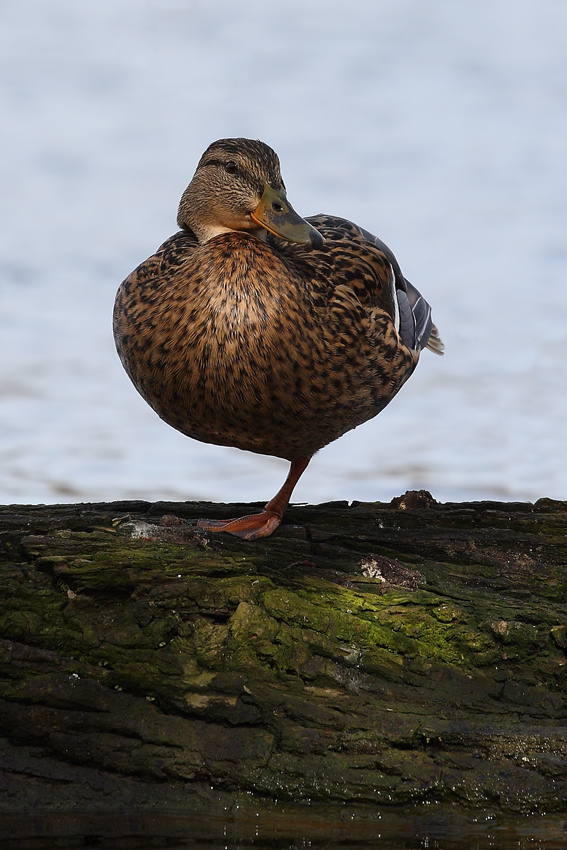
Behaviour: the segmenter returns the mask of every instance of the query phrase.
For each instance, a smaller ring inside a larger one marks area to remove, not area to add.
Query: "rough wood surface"
[[[567,502],[437,504],[424,492],[383,504],[339,503],[291,509],[274,537],[254,543],[196,532],[191,520],[199,516],[224,517],[245,513],[250,506],[144,502],[0,508],[0,810],[49,809],[181,809],[191,801],[231,800],[250,792],[268,799],[401,805],[436,802],[513,811],[567,811]]]

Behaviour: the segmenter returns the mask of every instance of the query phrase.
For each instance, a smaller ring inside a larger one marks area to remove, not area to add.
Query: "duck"
[[[423,348],[442,355],[443,345],[426,300],[403,275],[394,254],[379,238],[348,220],[323,213],[302,219],[289,202],[276,151],[260,140],[233,138],[214,141],[205,151],[179,204],[177,222],[179,229],[123,281],[116,296],[113,318],[114,339],[119,357],[135,388],[163,421],[194,440],[286,459],[291,464],[284,485],[259,513],[222,520],[199,519],[198,526],[206,532],[226,532],[249,541],[269,536],[280,524],[298,480],[317,451],[381,412],[414,372]]]

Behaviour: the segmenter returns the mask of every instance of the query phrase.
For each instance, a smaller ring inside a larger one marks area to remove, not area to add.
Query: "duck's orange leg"
[[[197,526],[206,531],[217,532],[221,531],[227,532],[246,540],[254,540],[261,537],[268,537],[279,525],[290,500],[294,488],[309,462],[311,458],[307,457],[292,461],[289,473],[284,484],[277,494],[265,507],[261,513],[228,520],[215,520],[203,519],[198,521]]]

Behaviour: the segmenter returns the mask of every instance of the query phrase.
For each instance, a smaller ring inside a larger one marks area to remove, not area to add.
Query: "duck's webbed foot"
[[[197,526],[199,529],[210,532],[226,532],[232,534],[245,540],[253,540],[271,535],[281,522],[282,516],[273,511],[263,510],[260,514],[248,515],[240,518],[224,520],[216,520],[202,519],[198,521]]]
[[[309,463],[310,457],[303,457],[291,462],[290,471],[281,489],[259,514],[248,515],[241,518],[225,520],[216,520],[202,519],[198,521],[197,527],[205,531],[214,532],[226,532],[247,540],[252,540],[270,536],[280,524],[294,488],[301,475]]]

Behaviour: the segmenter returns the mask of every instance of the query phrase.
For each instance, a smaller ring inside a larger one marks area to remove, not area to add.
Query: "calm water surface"
[[[297,501],[389,499],[408,488],[429,488],[438,499],[567,497],[567,166],[567,4],[553,0],[489,0],[466,5],[440,0],[360,0],[356,3],[289,0],[286,4],[221,0],[5,0],[0,5],[0,104],[3,116],[0,140],[0,502],[202,498],[227,501],[268,499],[280,485],[287,469],[284,462],[193,442],[170,430],[136,394],[115,356],[110,328],[112,304],[118,282],[174,231],[177,202],[203,150],[215,138],[240,135],[262,138],[279,152],[290,199],[303,215],[323,211],[351,218],[382,237],[396,253],[405,273],[429,299],[447,349],[443,360],[424,352],[418,371],[387,411],[318,454],[295,492]]]
[[[559,817],[502,818],[474,814],[372,811],[329,811],[327,815],[300,814],[296,805],[290,812],[273,813],[268,817],[262,812],[244,817],[210,817],[167,814],[65,814],[17,816],[5,815],[0,817],[0,848],[24,850],[93,847],[103,850],[148,850],[155,848],[194,848],[198,850],[235,850],[239,848],[254,848],[268,850],[302,850],[310,848],[369,850],[374,847],[383,850],[563,850],[567,845],[565,821]]]

